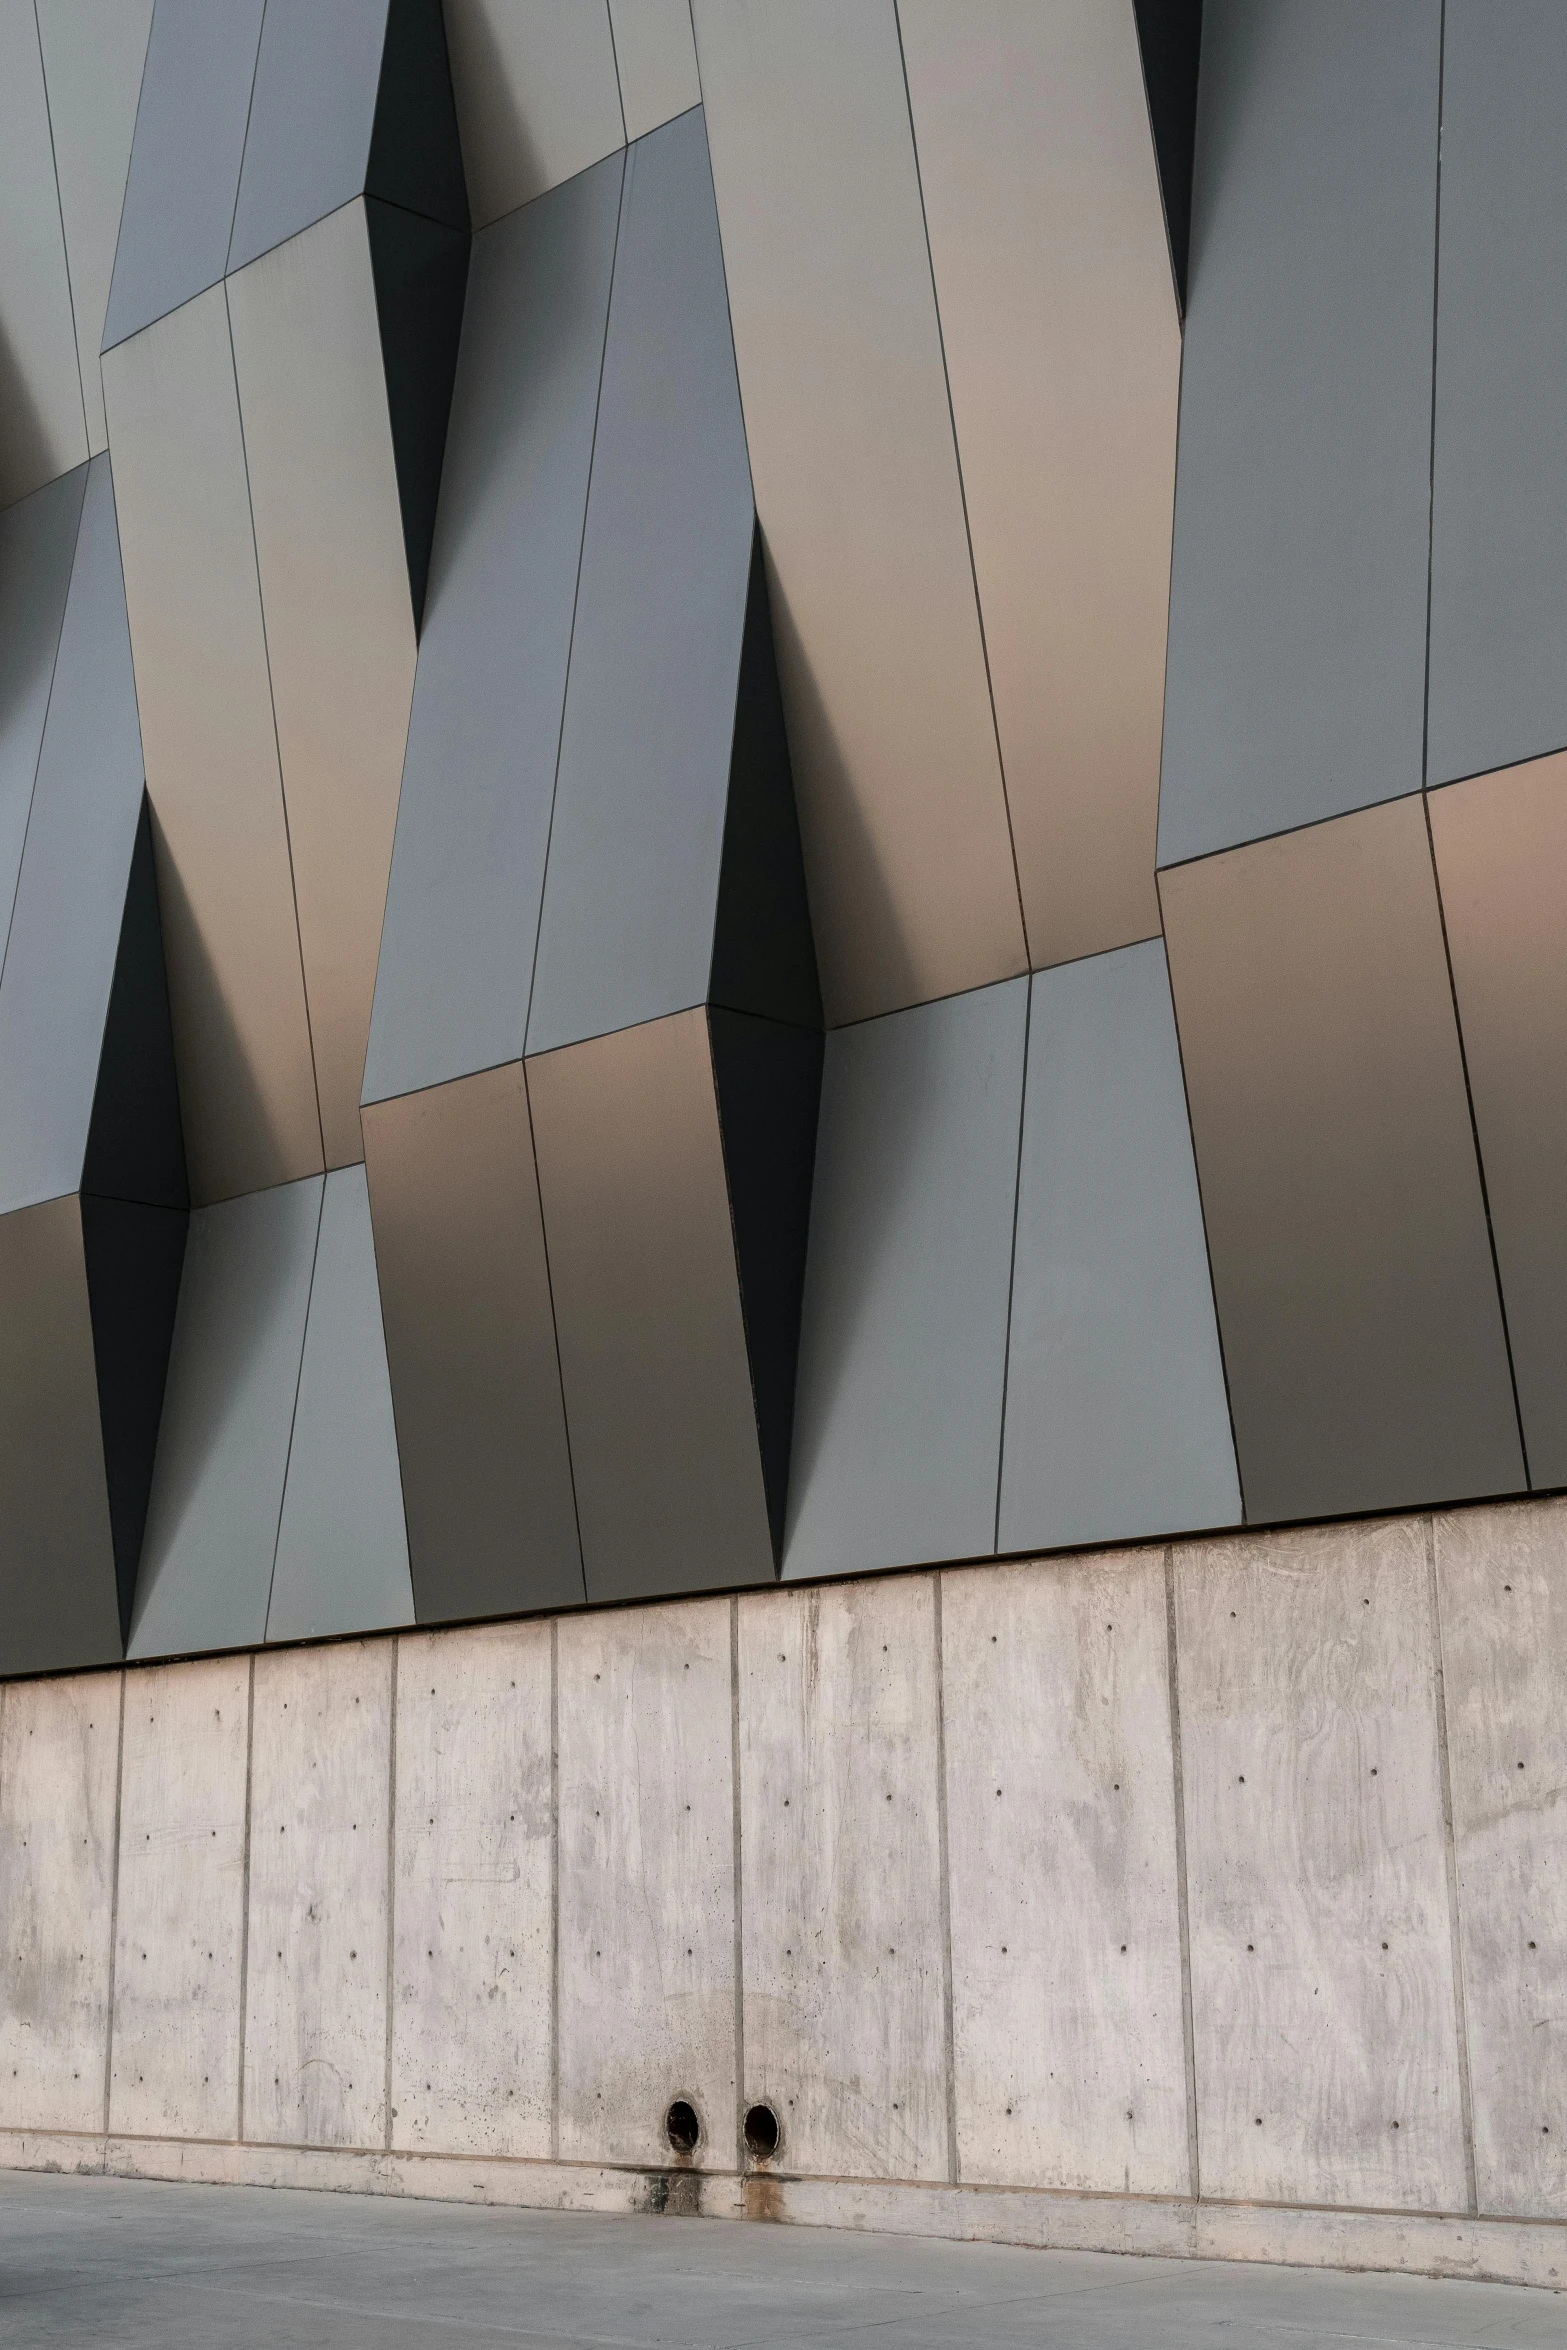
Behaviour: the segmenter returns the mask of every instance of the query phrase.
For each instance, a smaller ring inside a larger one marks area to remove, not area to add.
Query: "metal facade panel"
[[[581,1562],[542,1222],[522,1067],[514,1063],[376,1106],[365,1112],[367,1174],[399,1449],[415,1605],[421,1623],[575,1604],[583,1599]]]
[[[0,0],[0,340],[6,358],[0,380],[0,509],[86,459],[88,448],[67,264],[37,23],[32,0]]]
[[[0,1488],[6,1499],[0,1522],[0,1675],[55,1671],[117,1660],[122,1652],[113,1546],[80,1206],[76,1197],[63,1197],[0,1217]]]
[[[80,1189],[143,795],[141,747],[108,457],[92,460],[87,488],[0,987],[0,1212]]]
[[[326,1177],[266,1629],[268,1641],[299,1639],[413,1623],[414,1613],[398,1456],[366,1181],[362,1165],[333,1171]]]
[[[1178,862],[1418,789],[1422,770],[1441,7],[1438,0],[1389,0],[1370,10],[1351,0],[1208,0],[1204,15],[1172,577],[1159,840],[1160,864]]]
[[[242,435],[224,291],[218,286],[105,357],[104,386],[114,446],[114,476],[148,788],[157,824],[160,886],[192,1196],[200,1202],[235,1195],[321,1170],[323,1158]]]
[[[87,472],[82,466],[0,513],[0,915],[9,930],[74,559]]]
[[[108,448],[99,358],[142,77],[152,20],[153,0],[122,0],[110,9],[97,0],[38,0],[37,12],[64,235],[89,450],[94,455]]]
[[[796,1401],[785,1576],[816,1576],[988,1553],[994,1549],[1028,990],[1019,980],[830,1034],[823,1077]]]
[[[1407,798],[1163,875],[1165,929],[1247,1519],[1256,1521],[1346,1513],[1520,1488],[1525,1477],[1422,802]]]
[[[754,515],[703,119],[694,111],[634,145],[627,157],[528,1035],[530,1056],[703,1003],[708,991],[752,547]]]
[[[617,155],[475,237],[412,706],[364,1084],[369,1103],[521,1058],[537,936],[619,208],[622,162]]]
[[[1560,131],[1567,100],[1567,20],[1552,0],[1523,0],[1500,11],[1483,0],[1451,0],[1445,19],[1439,304],[1433,460],[1428,781],[1436,784],[1557,750],[1567,741],[1567,693],[1561,651],[1567,616],[1561,549],[1567,526],[1567,479],[1562,466],[1560,389],[1567,362],[1567,168]]]
[[[1156,935],[1159,917],[1154,877],[1181,337],[1132,0],[1074,0],[1042,10],[1035,0],[901,0],[899,13],[932,259],[1031,959],[1036,968]]]
[[[689,0],[608,0],[626,138],[633,141],[700,102],[701,97]]]
[[[1261,2203],[1461,2212],[1467,2200],[1454,1948],[1444,1831],[1436,1634],[1425,1524],[1412,1519],[1175,1548],[1174,1599],[1194,2057],[1203,2195]]]
[[[538,1057],[527,1068],[588,1599],[595,1602],[772,1580],[775,1573],[705,1012],[700,1009]]]
[[[218,283],[224,274],[239,184],[265,0],[156,0],[146,55],[103,333],[105,351]]]
[[[1036,976],[1032,988],[1010,1323],[998,1549],[1052,1548],[1238,1522],[1240,1499],[1203,1225],[1163,946],[1157,939]]]
[[[1428,804],[1451,965],[1505,1308],[1531,1482],[1537,1486],[1567,1485],[1567,1369],[1561,1338],[1567,1309],[1567,1238],[1561,1210],[1567,1179],[1567,1108],[1556,1076],[1567,1058],[1567,942],[1561,918],[1567,883],[1567,755],[1560,754],[1434,792]]]
[[[479,229],[601,160],[626,141],[606,0],[485,0],[446,0],[446,29],[473,225]]]
[[[756,501],[771,558],[773,611],[828,1020],[851,1020],[994,980],[1025,968],[1026,952],[974,586],[893,0],[869,0],[850,11],[831,0],[697,0],[694,17]]]
[[[364,193],[390,0],[335,0],[326,8],[316,0],[268,0],[260,41],[226,266],[231,274]]]
[[[196,1211],[191,1217],[129,1647],[132,1657],[147,1657],[262,1643],[265,1632],[321,1208],[322,1179],[316,1176]]]
[[[230,278],[227,288],[307,1003],[327,1166],[362,1160],[359,1105],[415,667],[416,645],[364,205],[353,202]]]

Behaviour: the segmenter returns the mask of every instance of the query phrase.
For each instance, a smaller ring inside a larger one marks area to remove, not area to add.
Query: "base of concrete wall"
[[[687,2169],[662,2170],[330,2149],[0,2131],[0,2168],[223,2185],[256,2185],[529,2209],[762,2221],[1020,2246],[1416,2274],[1567,2290],[1567,2223],[1488,2220],[1467,2215],[1309,2209],[1287,2206],[962,2187]]]

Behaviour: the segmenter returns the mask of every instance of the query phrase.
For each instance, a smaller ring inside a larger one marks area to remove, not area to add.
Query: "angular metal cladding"
[[[445,15],[466,175],[475,228],[482,228],[568,180],[625,145],[626,132],[617,82],[614,42],[608,8],[506,0],[447,0]]]
[[[1422,779],[1431,482],[1430,437],[1442,24],[1441,0],[1391,0],[1371,10],[1313,0],[1205,0],[1173,548],[1158,857],[1167,866],[1418,790]]]
[[[1008,1303],[1023,1094],[1028,983],[1021,979],[835,1031],[828,1036],[805,1291],[785,1576],[819,1576],[985,1554],[994,1549],[1006,1359]]]
[[[701,96],[689,0],[609,0],[616,70],[627,138],[633,141],[700,103]]]
[[[188,1200],[160,922],[108,460],[90,466],[0,989],[0,1228],[6,1233],[3,1293],[14,1358],[0,1385],[0,1444],[10,1457],[1,1579],[7,1588],[7,1670],[59,1667],[102,1658],[101,1624],[129,1625],[185,1239]],[[41,1580],[50,1598],[9,1600]]]
[[[520,1061],[365,1107],[367,1179],[401,1469],[414,1602],[419,1622],[436,1622],[581,1603],[582,1572],[528,1106]]]
[[[1196,110],[1204,0],[1134,0],[1135,24],[1158,167],[1172,271],[1178,299],[1184,311],[1188,276]]]
[[[0,908],[8,928],[18,880],[87,479],[86,467],[79,467],[0,513]]]
[[[1066,1547],[1238,1522],[1240,1498],[1179,1054],[1162,943],[1151,941],[1035,976],[1032,986],[1008,1348],[1008,1369],[997,1547],[1004,1551]]]
[[[480,233],[475,240],[410,719],[365,1074],[364,1101],[376,1102],[521,1058],[536,948],[623,172],[618,154]]]
[[[1560,1340],[1567,1309],[1567,1236],[1560,1208],[1567,1179],[1567,1108],[1557,1076],[1567,1057],[1567,946],[1561,915],[1567,888],[1567,755],[1559,754],[1430,793],[1428,804],[1445,925],[1532,1485],[1567,1485],[1567,1369]]]
[[[1422,801],[1408,798],[1173,870],[1160,877],[1166,936],[1247,1521],[1346,1514],[1521,1489],[1525,1472]]]
[[[1079,0],[1041,10],[1033,0],[977,0],[957,11],[940,0],[903,0],[899,11],[920,177],[1030,957],[1039,969],[1156,935],[1155,863],[1181,339],[1137,29],[1129,8]],[[1189,192],[1194,46],[1186,122],[1186,184]]]
[[[23,0],[0,9],[0,367],[0,509],[84,461],[89,453],[72,310],[72,294],[57,186],[49,111],[35,10]]]

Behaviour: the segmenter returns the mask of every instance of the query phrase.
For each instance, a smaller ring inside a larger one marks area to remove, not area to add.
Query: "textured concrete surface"
[[[382,2350],[449,2339],[465,2344],[616,2345],[616,2350],[782,2350],[785,2345],[896,2343],[900,2350],[1070,2345],[1072,2350],[1173,2350],[1232,2341],[1260,2350],[1337,2343],[1481,2350],[1561,2343],[1567,2311],[1560,2295],[1515,2287],[900,2240],[797,2228],[690,2226],[664,2219],[503,2212],[263,2189],[180,2187],[123,2180],[0,2177],[0,2344],[286,2350],[293,2345]]]

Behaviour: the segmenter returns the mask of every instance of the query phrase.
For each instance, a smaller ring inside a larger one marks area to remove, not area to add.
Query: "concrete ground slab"
[[[18,2173],[0,2177],[0,2344],[52,2350],[253,2350],[403,2350],[404,2345],[614,2346],[614,2350],[855,2350],[874,2343],[888,2350],[1144,2350],[1234,2344],[1249,2350],[1306,2350],[1317,2345],[1377,2345],[1396,2350],[1528,2350],[1567,2339],[1567,2300],[1557,2292],[1403,2277],[921,2241],[829,2230],[498,2210],[285,2190],[184,2185]]]

